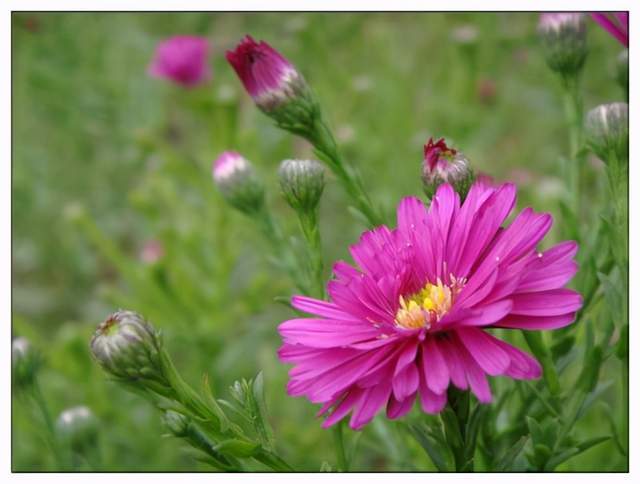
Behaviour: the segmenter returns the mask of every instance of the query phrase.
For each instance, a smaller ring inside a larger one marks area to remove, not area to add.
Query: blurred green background
[[[296,234],[295,218],[279,196],[275,169],[283,158],[312,156],[308,144],[276,129],[253,105],[223,57],[246,32],[271,43],[298,67],[318,94],[346,157],[358,165],[371,195],[393,221],[393,211],[401,196],[421,193],[420,170],[422,146],[429,136],[444,136],[467,155],[478,171],[519,183],[519,208],[529,205],[554,213],[556,224],[547,244],[561,236],[562,222],[557,203],[565,194],[558,160],[569,151],[558,80],[548,69],[536,42],[536,13],[389,14],[239,13],[15,13],[12,18],[13,143],[12,222],[13,333],[30,339],[43,353],[47,364],[41,374],[43,391],[54,416],[71,405],[88,405],[100,420],[99,457],[93,463],[79,462],[77,470],[207,470],[175,438],[163,438],[159,415],[145,401],[110,382],[91,360],[87,344],[98,322],[120,306],[142,312],[164,333],[166,345],[188,381],[197,384],[203,373],[209,373],[217,395],[224,398],[232,381],[264,371],[270,416],[281,452],[298,469],[318,471],[324,462],[332,462],[331,437],[314,417],[315,405],[285,396],[287,368],[277,362],[277,324],[291,313],[273,298],[291,295],[291,282],[272,268],[264,256],[268,246],[247,219],[226,207],[209,174],[212,160],[224,149],[236,149],[253,161],[268,187],[270,206],[289,234]],[[158,40],[177,34],[205,35],[210,42],[212,78],[207,85],[189,92],[147,75],[146,70]],[[354,470],[433,470],[420,449],[395,427],[378,418],[361,433]],[[623,97],[613,80],[618,44],[594,24],[589,22],[589,55],[582,82],[586,108]],[[13,395],[13,470],[56,470],[55,461],[45,445],[40,417]],[[364,229],[347,214],[343,191],[331,178],[320,207],[327,277],[332,260],[348,257],[348,247]],[[609,441],[562,465],[561,470],[613,470],[614,445]],[[595,409],[578,427],[587,436],[606,433],[607,423]],[[164,255],[151,263],[140,253],[149,241],[160,241]],[[617,378],[618,366],[605,366],[603,380]],[[599,206],[598,191],[594,189],[587,212]],[[600,177],[601,164],[592,159],[594,181]]]

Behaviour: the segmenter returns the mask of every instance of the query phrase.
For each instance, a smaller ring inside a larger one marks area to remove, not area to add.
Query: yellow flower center
[[[457,279],[451,275],[451,282],[449,285],[443,284],[439,278],[436,284],[428,283],[418,292],[407,296],[400,296],[399,301],[400,306],[396,313],[395,321],[398,326],[408,329],[429,328],[440,320],[450,309],[454,301],[455,296],[460,292],[466,281],[462,279]]]

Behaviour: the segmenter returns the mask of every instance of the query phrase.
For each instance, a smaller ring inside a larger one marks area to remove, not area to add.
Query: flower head
[[[162,41],[157,45],[154,57],[148,71],[151,76],[155,77],[164,78],[184,87],[191,88],[201,84],[210,78],[210,72],[207,61],[208,51],[208,43],[205,38],[193,36],[175,36]]]
[[[306,396],[311,402],[323,404],[319,414],[328,415],[322,426],[331,426],[351,412],[350,426],[356,430],[368,423],[383,406],[392,420],[406,414],[418,398],[424,412],[437,413],[446,405],[448,386],[471,390],[481,403],[491,402],[492,396],[487,377],[501,375],[516,379],[533,379],[541,376],[541,367],[534,358],[491,334],[493,328],[536,330],[561,328],[571,323],[582,303],[581,295],[564,287],[578,269],[573,259],[578,247],[575,242],[563,242],[541,253],[535,249],[552,225],[551,215],[524,209],[509,226],[502,226],[515,204],[516,190],[511,183],[495,187],[474,182],[463,204],[450,184],[440,185],[428,210],[418,198],[403,198],[398,208],[398,228],[382,226],[365,233],[350,250],[357,267],[341,262],[334,264],[335,278],[327,284],[329,302],[295,295],[292,306],[313,316],[288,320],[278,327],[284,342],[278,353],[281,361],[294,364],[287,392],[293,396]]]
[[[262,207],[264,203],[264,188],[257,177],[254,169],[250,162],[243,157],[239,153],[232,151],[224,151],[213,163],[212,172],[214,181],[218,187],[226,201],[231,205],[243,212],[249,214],[257,213]]]
[[[588,112],[586,119],[586,129],[587,143],[596,155],[605,162],[609,161],[612,155],[617,157],[618,160],[628,160],[628,154],[629,135],[628,130],[628,104],[620,102],[600,105]]]
[[[88,407],[84,406],[77,406],[65,410],[60,414],[56,422],[56,427],[57,435],[64,441],[70,445],[72,449],[77,451],[94,446],[98,435],[98,422],[94,415]]]
[[[164,375],[160,354],[162,345],[159,333],[140,315],[131,311],[119,310],[106,318],[98,327],[90,343],[91,351],[96,360],[106,372],[118,379],[127,381],[164,380]]]
[[[456,190],[464,199],[473,179],[473,173],[465,156],[456,150],[447,146],[444,137],[435,142],[430,138],[427,144],[424,145],[424,158],[422,170],[422,178],[426,195],[431,198],[439,186],[444,183],[450,183]]]
[[[284,196],[287,202],[294,210],[308,212],[315,210],[318,205],[321,196],[324,189],[324,168],[322,164],[314,160],[286,160],[281,163],[279,170],[280,185]]]
[[[226,52],[226,58],[236,72],[245,88],[260,108],[267,112],[274,111],[288,102],[304,94],[308,89],[302,76],[288,60],[264,41],[256,42],[251,36],[247,35],[241,41],[234,50]]]
[[[611,13],[601,12],[596,13],[592,13],[591,16],[599,25],[626,47],[629,47],[628,24],[628,12],[615,12]]]
[[[557,13],[542,13],[540,17],[538,28],[547,62],[551,69],[565,75],[574,75],[581,70],[587,54],[586,35],[586,30],[583,13]]]

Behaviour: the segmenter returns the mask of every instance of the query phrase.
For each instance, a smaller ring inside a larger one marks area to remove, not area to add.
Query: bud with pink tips
[[[456,150],[447,146],[444,137],[435,142],[431,137],[424,147],[424,157],[422,175],[424,190],[426,195],[431,198],[439,186],[445,183],[449,183],[460,195],[462,199],[464,199],[474,179],[474,174],[470,167],[467,159],[463,154]]]
[[[547,63],[551,69],[566,76],[574,76],[582,69],[587,54],[586,31],[584,15],[580,13],[572,13],[555,12],[540,14],[538,29]]]
[[[237,209],[247,214],[254,214],[260,212],[264,204],[264,188],[260,182],[251,163],[238,153],[234,151],[225,151],[214,161],[212,171],[214,181],[223,196],[228,203]]]
[[[241,41],[234,50],[226,52],[226,58],[233,68],[243,84],[246,90],[263,111],[270,113],[276,110],[292,100],[304,95],[308,92],[308,88],[302,76],[288,60],[264,41],[257,42],[248,34]]]

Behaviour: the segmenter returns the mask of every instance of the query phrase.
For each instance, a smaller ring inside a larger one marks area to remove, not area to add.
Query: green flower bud
[[[541,14],[538,29],[547,63],[552,70],[566,76],[574,76],[582,69],[588,51],[586,41],[586,28],[583,13],[565,13],[555,12]]]
[[[25,389],[33,384],[41,364],[41,358],[39,353],[34,349],[29,341],[23,337],[18,337],[12,341],[12,367],[13,385],[18,390]]]
[[[95,359],[105,371],[117,379],[130,382],[139,382],[147,386],[154,391],[161,394],[171,386],[166,380],[166,373],[162,357],[162,342],[159,334],[152,325],[145,321],[143,317],[132,311],[120,310],[109,316],[105,321],[100,324],[91,341],[91,351]]]
[[[180,413],[170,410],[169,410],[164,413],[163,417],[163,421],[166,426],[173,435],[177,437],[185,437],[188,433],[190,423],[190,419],[184,415]]]
[[[56,422],[56,430],[57,434],[62,441],[67,443],[74,451],[79,452],[88,448],[94,447],[97,441],[98,433],[98,422],[96,418],[89,408],[85,406],[78,406],[64,410],[59,416]]]
[[[280,184],[284,198],[291,207],[296,211],[309,212],[314,211],[317,207],[325,186],[324,173],[324,167],[320,162],[313,160],[286,160],[281,163],[279,170],[279,174]]]
[[[260,212],[264,205],[264,189],[254,170],[252,164],[238,153],[230,151],[225,151],[214,161],[212,170],[214,181],[225,199],[228,203],[237,209],[249,215]]]
[[[605,162],[609,162],[614,155],[620,161],[628,161],[628,146],[629,142],[628,123],[628,104],[620,102],[607,104],[601,105],[588,112],[586,119],[586,131],[587,143],[591,150],[601,159]]]

